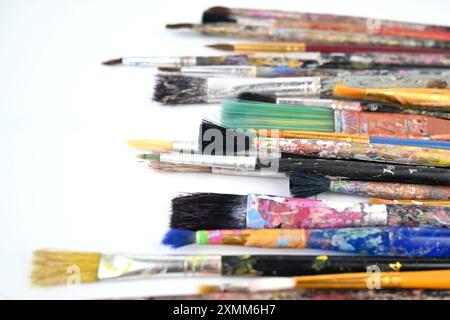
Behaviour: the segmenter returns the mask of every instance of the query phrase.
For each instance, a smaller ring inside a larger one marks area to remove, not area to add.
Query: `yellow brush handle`
[[[128,145],[136,149],[149,151],[156,152],[171,152],[172,150],[173,143],[172,141],[162,140],[130,140],[129,142],[128,140]]]
[[[291,52],[303,52],[307,49],[304,43],[293,43],[285,42],[287,43],[279,42],[260,42],[258,43],[242,43],[234,45],[234,50],[238,52],[274,52],[278,53]]]
[[[416,205],[435,206],[450,206],[450,201],[440,200],[390,200],[375,198],[370,198],[368,203],[375,204],[390,204],[411,205]]]

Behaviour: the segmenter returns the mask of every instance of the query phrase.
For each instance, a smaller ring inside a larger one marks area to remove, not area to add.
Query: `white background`
[[[125,141],[135,138],[174,139],[195,139],[201,117],[217,113],[219,105],[165,107],[151,101],[154,71],[147,69],[101,66],[100,61],[127,55],[184,55],[219,54],[203,45],[224,41],[181,30],[164,30],[165,23],[199,22],[202,10],[215,5],[295,10],[368,16],[448,25],[450,1],[392,1],[388,0],[366,1],[273,1],[165,1],[50,0],[32,1],[20,0],[12,1],[0,0],[0,139],[1,143],[0,176],[0,298],[93,298],[144,295],[157,295],[190,292],[195,289],[196,280],[149,280],[100,283],[74,287],[32,288],[29,284],[32,250],[44,247],[111,252],[150,253],[156,254],[173,252],[159,244],[168,224],[170,198],[178,191],[206,191],[243,194],[249,192],[288,195],[287,180],[216,176],[204,174],[163,174],[152,171],[136,160]],[[180,249],[180,253],[255,253],[269,250],[222,247],[191,247]]]

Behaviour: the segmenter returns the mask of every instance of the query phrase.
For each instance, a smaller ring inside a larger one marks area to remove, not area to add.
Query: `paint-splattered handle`
[[[440,206],[403,205],[387,205],[388,215],[388,226],[395,226],[423,227],[428,226],[444,228],[450,228],[450,207]]]

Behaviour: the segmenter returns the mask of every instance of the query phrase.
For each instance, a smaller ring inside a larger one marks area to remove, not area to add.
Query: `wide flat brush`
[[[442,40],[450,40],[450,28],[445,26],[440,26],[396,21],[381,19],[373,19],[365,17],[359,17],[339,15],[295,12],[272,10],[247,9],[219,7],[213,7],[204,11],[202,18],[202,23],[234,23],[248,25],[260,25],[276,27],[297,27],[313,29],[347,31],[361,33],[366,33],[370,31],[371,33],[390,36],[396,36]],[[371,28],[369,22],[375,20],[380,26]]]
[[[268,103],[291,105],[300,107],[303,106],[312,106],[328,108],[335,110],[344,110],[365,112],[386,113],[395,113],[420,115],[450,120],[450,112],[441,108],[423,108],[417,107],[409,108],[393,104],[389,104],[376,102],[352,101],[348,100],[322,99],[303,97],[284,97],[276,96],[275,94],[267,93],[241,92],[236,98],[240,100]]]
[[[227,128],[250,130],[256,128],[255,133],[261,136],[266,136],[276,138],[296,138],[334,140],[356,142],[401,145],[446,149],[450,149],[450,143],[445,141],[431,141],[435,140],[450,140],[450,121],[419,115],[364,112],[352,110],[342,110],[322,107],[319,99],[318,108],[309,102],[312,106],[304,105],[280,104],[233,99],[227,99],[223,102],[220,114],[220,123]]]
[[[291,77],[274,79],[268,78],[241,78],[189,76],[176,73],[163,73],[157,75],[154,91],[153,100],[165,104],[217,103],[227,98],[232,98],[245,91],[264,93],[270,92],[279,95],[300,96],[324,96],[329,97],[336,85],[342,83],[349,86],[362,87],[382,87],[387,88],[395,86],[400,86],[413,88],[433,86],[437,84],[448,86],[450,80],[448,74],[414,74],[398,76],[361,76],[345,75],[330,79],[317,77],[301,77],[295,78]]]
[[[228,44],[230,43],[223,43],[208,45],[207,47],[223,51],[232,51],[238,53],[280,53],[303,52],[341,53],[400,53],[423,54],[442,54],[446,55],[450,54],[450,50],[443,49],[425,48],[395,47],[384,46],[362,45],[336,44],[321,44],[298,42],[274,42],[262,42],[240,43]]]
[[[434,258],[375,257],[333,256],[270,255],[157,255],[142,255],[117,253],[83,252],[63,250],[43,250],[34,251],[33,268],[31,280],[34,285],[48,285],[67,284],[72,276],[66,272],[68,266],[79,265],[81,273],[81,282],[92,282],[119,279],[153,278],[172,277],[237,276],[286,276],[335,273],[364,271],[367,265],[376,265],[383,271],[396,270],[394,271],[430,270],[445,269],[450,268],[450,259]]]
[[[321,275],[301,276],[290,278],[282,278],[262,279],[244,284],[242,283],[230,283],[222,285],[201,285],[198,289],[199,293],[206,293],[226,291],[235,291],[254,292],[280,290],[305,289],[387,289],[391,288],[416,289],[446,290],[450,289],[450,270],[431,270],[429,271],[384,272],[380,272],[375,274],[367,272]]]
[[[210,245],[233,245],[249,247],[278,248],[308,248],[322,250],[327,250],[372,256],[396,256],[419,257],[450,257],[450,229],[444,228],[375,227],[315,229],[310,230],[302,229],[255,229],[227,230],[202,230],[196,231],[172,229],[167,232],[163,239],[163,244],[176,248],[191,244]]]
[[[172,212],[170,226],[173,229],[193,230],[242,229],[323,229],[330,228],[402,226],[416,227],[431,226],[443,228],[450,227],[450,208],[435,206],[411,206],[375,204],[319,200],[252,194],[244,195],[209,193],[194,193],[175,197],[172,201]]]
[[[394,183],[384,182],[374,182],[351,180],[330,179],[326,177],[317,175],[306,174],[300,171],[295,171],[290,174],[290,192],[292,196],[299,197],[310,197],[325,192],[331,192],[386,199],[415,200],[450,200],[450,186],[444,186]]]
[[[273,28],[269,26],[243,25],[228,23],[201,24],[185,23],[165,25],[169,29],[188,29],[208,35],[223,36],[239,38],[256,39],[275,41],[300,42],[323,44],[343,44],[373,46],[405,47],[414,48],[450,49],[450,42],[446,41],[426,39],[416,39],[378,35],[367,33],[357,33],[337,31],[319,30],[300,28]]]

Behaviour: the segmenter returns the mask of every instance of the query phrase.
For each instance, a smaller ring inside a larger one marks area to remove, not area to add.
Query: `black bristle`
[[[241,155],[248,154],[247,151],[249,151],[251,146],[251,138],[250,136],[232,129],[228,129],[214,122],[204,119],[201,123],[199,133],[199,145],[201,153],[207,155],[233,155],[237,154]]]
[[[161,103],[170,105],[181,104],[188,104],[203,103],[207,102],[207,82],[206,78],[186,76],[175,74],[158,74],[156,77],[156,82],[153,96],[153,100]]]
[[[247,92],[241,92],[237,97],[237,99],[251,101],[269,103],[276,103],[277,99],[275,94],[271,93],[267,93]]]
[[[289,186],[291,195],[295,197],[299,197],[304,198],[316,195],[325,192],[329,191],[330,185],[330,181],[328,178],[318,175],[306,174],[300,171],[294,171],[290,176]]]
[[[208,193],[193,193],[179,196],[172,199],[172,213],[170,223],[171,228],[187,230],[203,230],[226,229],[246,229],[247,201],[247,196],[243,195]]]
[[[216,23],[237,23],[237,20],[231,17],[228,13],[224,12],[205,11],[202,16],[202,22],[203,24]]]

